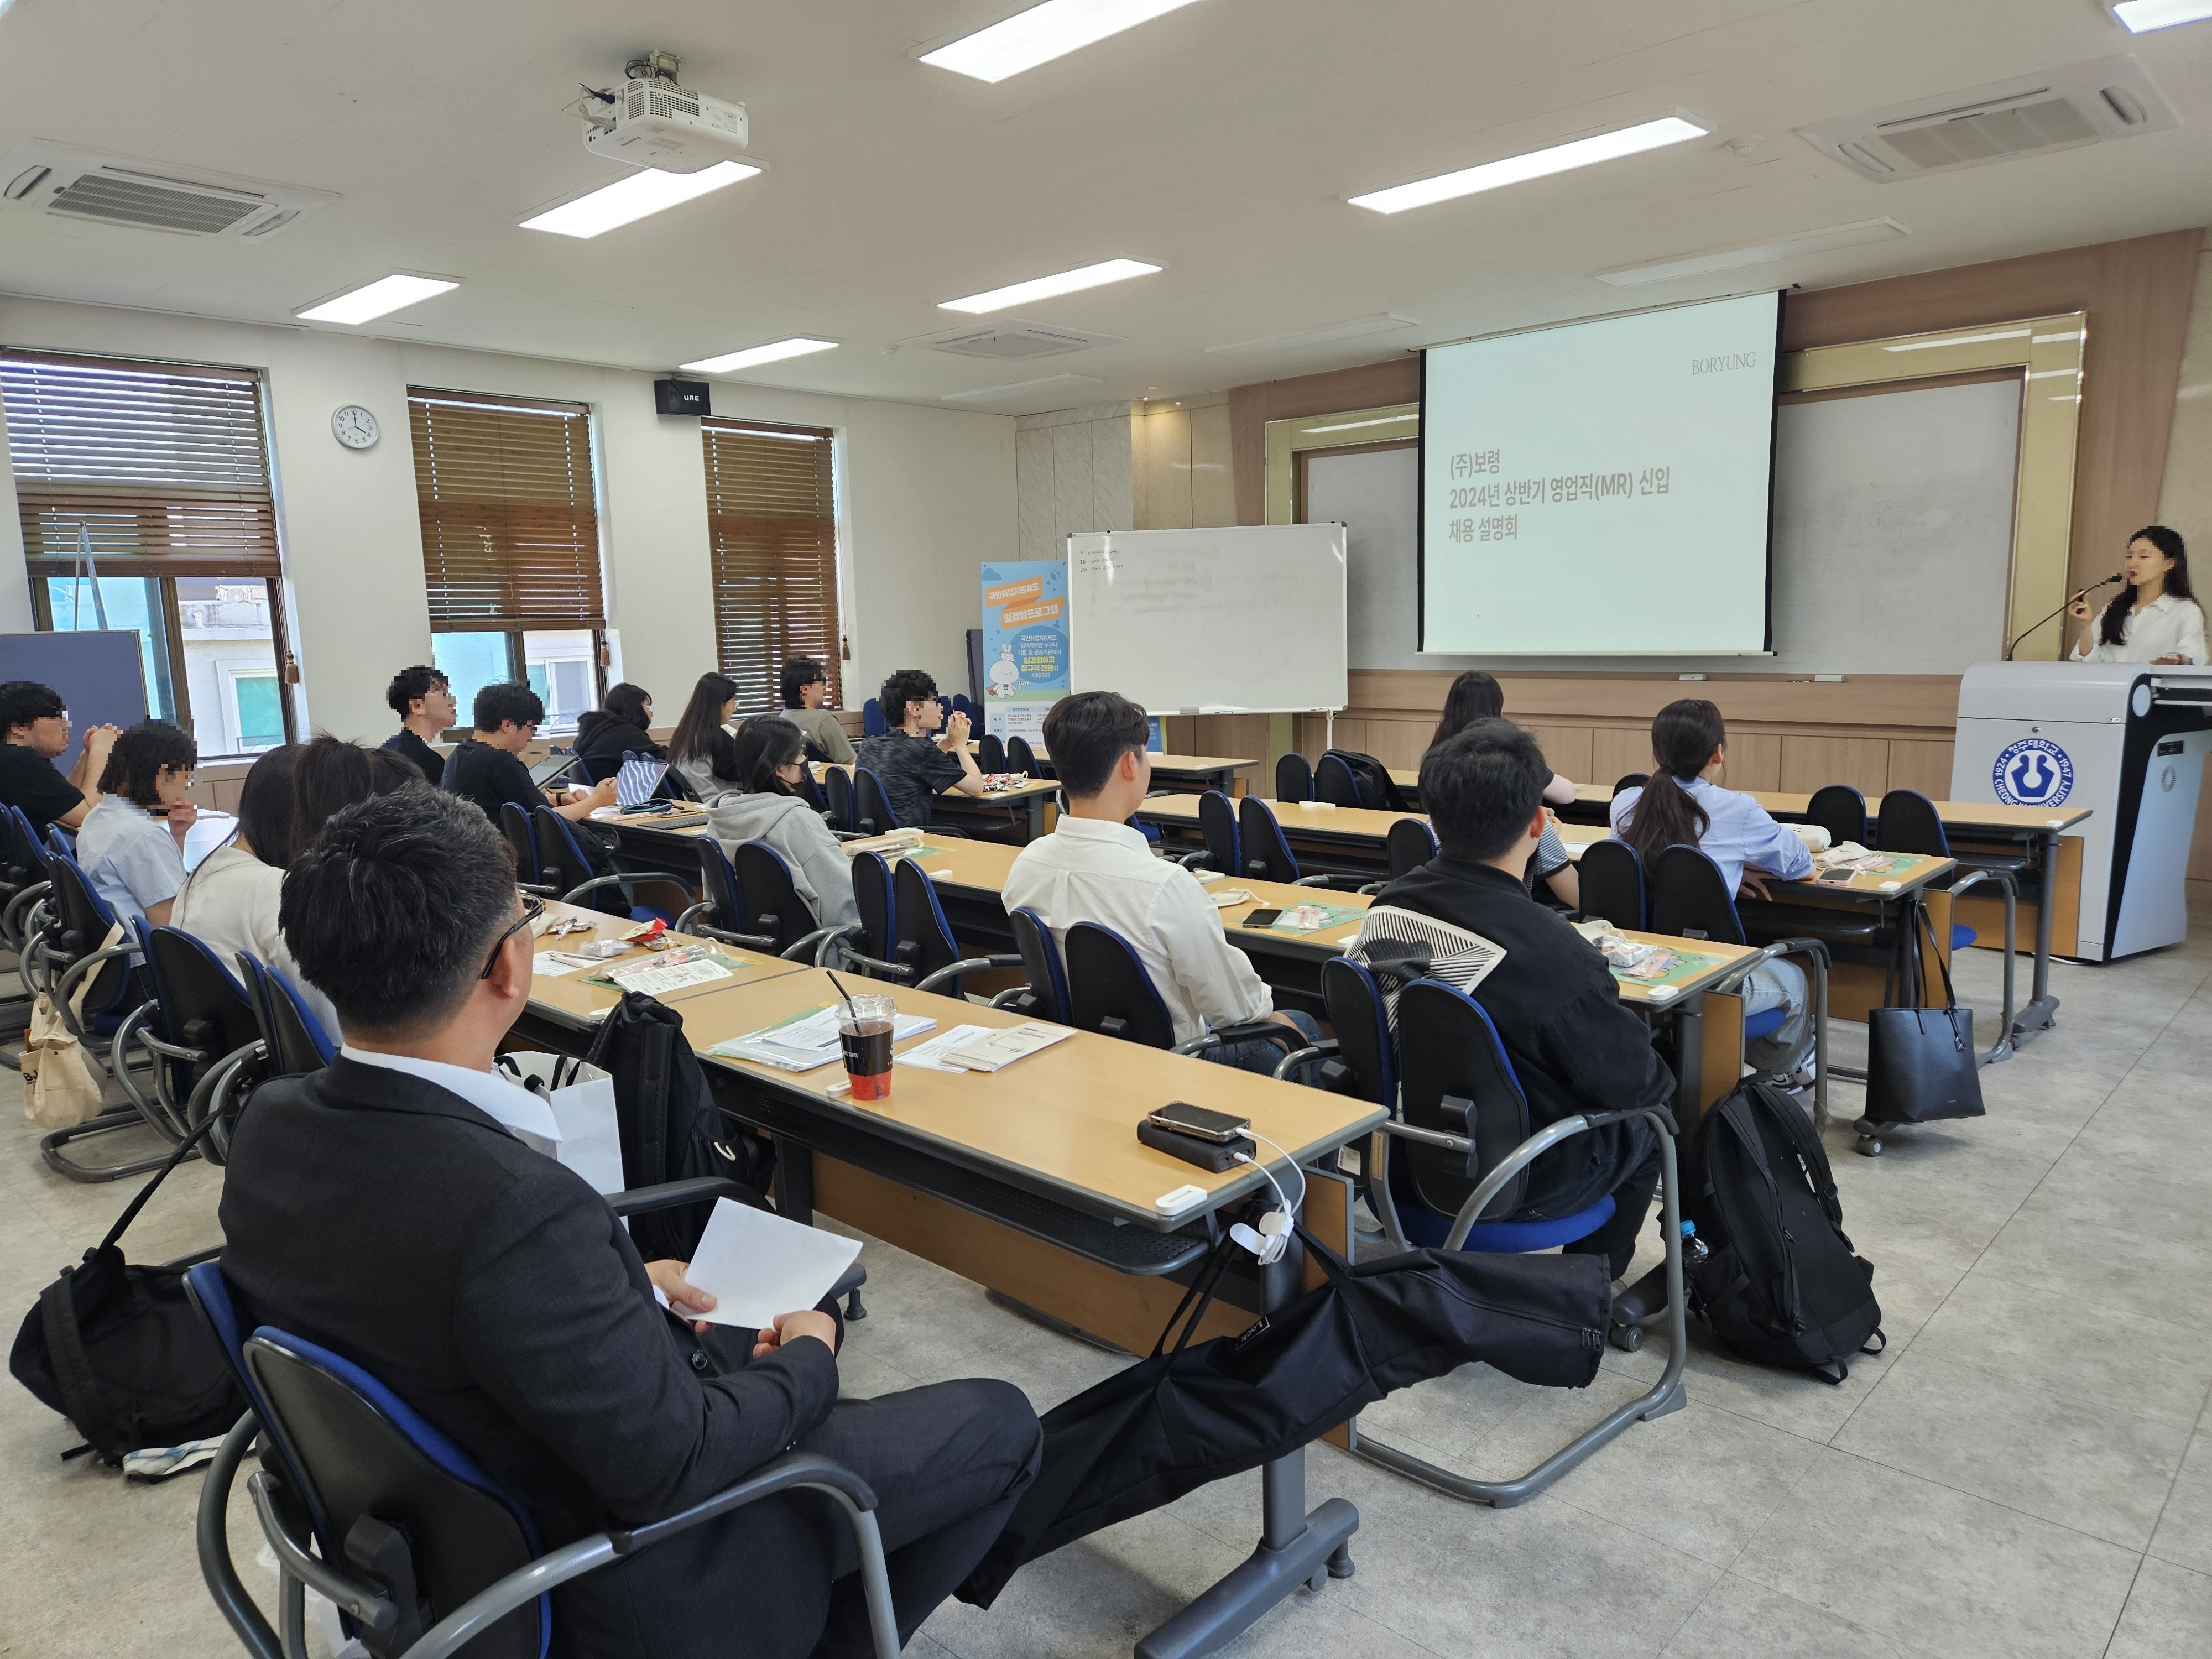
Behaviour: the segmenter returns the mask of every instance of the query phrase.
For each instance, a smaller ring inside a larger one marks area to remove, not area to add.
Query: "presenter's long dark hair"
[[[1449,690],[1442,714],[1429,746],[1434,748],[1458,733],[1477,720],[1500,717],[1503,713],[1503,693],[1494,677],[1482,671],[1468,671],[1458,675]]]
[[[720,673],[711,672],[701,676],[686,707],[672,732],[668,749],[670,760],[679,763],[708,761],[711,758],[714,733],[721,726],[726,709],[739,693],[735,681]]]
[[[776,714],[755,716],[740,725],[735,742],[738,770],[742,786],[748,793],[790,794],[793,793],[777,775],[778,769],[802,758],[805,737],[795,725]]]
[[[2138,529],[2129,539],[2130,547],[2137,540],[2147,542],[2162,556],[2174,562],[2163,576],[2163,592],[2180,599],[2194,599],[2189,581],[2185,544],[2180,534],[2161,525]],[[2103,612],[2099,632],[2101,641],[2116,647],[2124,643],[2126,616],[2135,601],[2135,584],[2126,582]]]
[[[1704,699],[1682,699],[1665,706],[1654,719],[1651,741],[1656,768],[1626,819],[1618,827],[1620,836],[1648,865],[1666,848],[1678,844],[1697,845],[1710,823],[1710,815],[1682,787],[1702,772],[1726,737],[1724,722],[1716,705]]]

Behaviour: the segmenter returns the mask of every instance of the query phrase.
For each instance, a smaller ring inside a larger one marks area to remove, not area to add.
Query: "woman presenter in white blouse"
[[[2207,662],[2205,621],[2202,609],[2191,595],[2183,538],[2166,526],[2150,526],[2136,532],[2128,544],[2124,568],[2126,585],[2094,620],[2087,595],[2077,595],[2067,611],[2077,624],[2087,624],[2072,653],[2071,660],[2202,665]]]

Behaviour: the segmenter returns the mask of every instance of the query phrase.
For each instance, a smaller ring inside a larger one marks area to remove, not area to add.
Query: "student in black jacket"
[[[665,750],[649,736],[653,704],[649,693],[634,684],[623,683],[609,689],[601,708],[586,712],[579,717],[574,750],[586,783],[617,776],[625,752],[647,760],[665,759]]]
[[[545,715],[541,698],[525,683],[496,683],[480,688],[473,702],[473,732],[457,743],[447,757],[439,784],[444,791],[474,800],[492,823],[499,823],[501,805],[512,801],[526,813],[549,803],[519,757],[532,742]],[[567,801],[553,807],[561,816],[580,821],[599,808],[617,805],[616,786],[611,776],[587,789],[570,789]]]
[[[447,757],[431,745],[458,720],[458,707],[446,675],[434,667],[418,665],[400,671],[387,686],[386,702],[401,719],[401,730],[385,740],[380,748],[400,754],[416,766],[432,787],[440,787]]]
[[[1523,881],[1526,867],[1548,824],[1541,794],[1552,775],[1534,738],[1505,720],[1479,720],[1428,752],[1419,770],[1420,797],[1443,849],[1437,859],[1387,885],[1374,903],[1415,911],[1480,935],[1504,950],[1504,958],[1472,993],[1495,1024],[1527,1098],[1532,1131],[1574,1115],[1669,1103],[1674,1080],[1652,1048],[1645,1025],[1623,1003],[1607,962],[1559,914],[1532,899]],[[1533,1162],[1522,1221],[1575,1214],[1610,1193],[1617,1205],[1613,1218],[1566,1250],[1607,1256],[1616,1279],[1626,1273],[1659,1177],[1658,1152],[1650,1124],[1640,1117],[1568,1139]]]
[[[643,1262],[600,1195],[541,1149],[554,1121],[541,1100],[493,1071],[494,1053],[530,995],[533,943],[507,844],[481,816],[445,793],[405,789],[342,811],[286,874],[280,924],[303,973],[337,1006],[347,1042],[330,1067],[264,1086],[234,1140],[221,1203],[224,1267],[247,1328],[266,1322],[326,1346],[365,1367],[465,1448],[532,1511],[545,1547],[672,1514],[727,1486],[788,1448],[817,1451],[851,1467],[873,1487],[902,1639],[970,1571],[1034,1474],[1041,1431],[1022,1393],[1003,1382],[953,1381],[866,1401],[840,1401],[833,1312],[793,1310],[758,1333],[732,1333],[678,1316],[712,1307],[678,1261]],[[871,1653],[864,1602],[848,1534],[819,1498],[793,1492],[723,1516],[552,1591],[558,1650],[574,1659],[693,1659]],[[710,1331],[738,1339],[726,1356]]]

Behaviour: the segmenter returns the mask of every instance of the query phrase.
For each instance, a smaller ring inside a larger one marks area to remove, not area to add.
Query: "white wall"
[[[714,665],[703,465],[696,421],[653,413],[650,374],[276,326],[253,325],[0,296],[0,344],[258,368],[268,375],[279,507],[307,722],[348,737],[380,738],[392,725],[381,691],[396,668],[430,659],[430,638],[405,398],[409,385],[585,402],[595,407],[610,624],[619,638],[618,673],[646,685],[672,713],[696,675]],[[853,708],[894,667],[921,666],[949,690],[965,687],[964,629],[976,624],[978,564],[1016,554],[1014,424],[1012,417],[716,384],[717,415],[826,426],[840,433],[846,629],[855,656],[846,670]],[[28,622],[19,534],[11,509],[0,530],[0,632]],[[369,408],[383,430],[368,452],[348,451],[330,435],[331,411],[349,402]]]

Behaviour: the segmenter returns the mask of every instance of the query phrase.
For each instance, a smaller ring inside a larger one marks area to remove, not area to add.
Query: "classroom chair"
[[[540,879],[537,849],[528,812],[516,802],[501,802],[500,821],[503,835],[515,853],[517,886],[538,896],[558,896],[555,888]]]
[[[1005,739],[1005,768],[1009,772],[1023,774],[1033,778],[1038,778],[1045,775],[1029,741],[1018,733]]]
[[[1065,968],[1058,945],[1039,912],[1024,906],[1010,912],[1008,919],[1016,945],[1030,978],[1019,998],[1000,1004],[1028,1015],[1064,1024],[1071,1023],[1070,1004]]]
[[[246,988],[204,942],[181,929],[165,926],[146,927],[140,937],[147,969],[155,1006],[137,1040],[156,1059],[151,1071],[153,1098],[146,1100],[131,1078],[119,1079],[149,1121],[172,1146],[210,1116],[227,1116],[261,1075],[264,1050],[259,1020]],[[222,1164],[229,1133],[220,1122],[201,1144],[202,1155],[210,1164]]]
[[[1928,798],[1915,790],[1894,789],[1886,793],[1881,803],[1875,843],[1881,850],[1953,858],[1961,868],[1929,884],[1956,897],[1985,882],[1996,885],[2004,907],[2003,1004],[1999,1041],[1979,1059],[1985,1066],[2010,1054],[2014,998],[2014,959],[2017,946],[2017,903],[2021,877],[2031,866],[2027,859],[1992,854],[1961,854],[1952,851],[1939,813]],[[1978,937],[1974,928],[1954,921],[1949,931],[1953,951],[1972,945]]]
[[[1244,874],[1236,807],[1228,796],[1217,790],[1207,790],[1199,796],[1198,817],[1204,850],[1184,855],[1181,860],[1188,867],[1205,867],[1231,877]]]
[[[1399,1113],[1370,1143],[1382,1166],[1368,1187],[1392,1243],[1497,1255],[1548,1250],[1586,1237],[1611,1218],[1615,1206],[1609,1194],[1571,1217],[1524,1222],[1506,1220],[1523,1204],[1528,1164],[1550,1148],[1577,1134],[1641,1115],[1651,1126],[1659,1144],[1668,1358],[1658,1380],[1646,1392],[1617,1407],[1523,1474],[1511,1480],[1479,1480],[1442,1468],[1355,1429],[1351,1448],[1356,1455],[1463,1500],[1511,1508],[1534,1497],[1639,1419],[1650,1421],[1685,1404],[1680,1380],[1687,1348],[1675,1129],[1670,1113],[1658,1107],[1576,1115],[1531,1134],[1527,1103],[1511,1062],[1486,1010],[1466,992],[1435,981],[1414,980],[1397,998]],[[1333,1023],[1376,1030],[1379,995],[1337,975],[1332,980],[1344,1002],[1364,994],[1368,1006],[1329,1005]],[[1403,1158],[1393,1158],[1393,1140],[1404,1140]],[[1395,1194],[1402,1190],[1411,1201],[1401,1211]]]
[[[1315,799],[1316,781],[1312,767],[1302,753],[1291,752],[1279,757],[1274,769],[1274,799],[1283,801],[1299,801]]]
[[[264,1048],[264,1066],[268,1077],[295,1076],[320,1069],[337,1057],[337,1044],[287,975],[242,951],[236,957],[253,1007]]]
[[[533,813],[540,878],[566,903],[574,904],[593,894],[586,908],[643,922],[659,919],[671,923],[690,902],[690,896],[674,878],[661,873],[629,872],[588,833],[580,834],[569,821],[545,805]]]
[[[20,961],[27,936],[26,923],[30,913],[52,890],[45,854],[30,830],[27,817],[17,808],[0,803],[0,945],[17,956]]]
[[[963,996],[960,978],[969,970],[1026,966],[1024,956],[1013,953],[963,957],[930,877],[915,860],[902,859],[892,872],[878,854],[863,853],[854,855],[854,890],[860,916],[858,930],[839,939],[839,947],[845,958],[873,975],[930,992],[948,986],[945,995]]]
[[[40,1141],[40,1156],[49,1167],[72,1182],[96,1183],[146,1173],[166,1163],[165,1153],[104,1164],[82,1163],[61,1151],[73,1142],[146,1126],[167,1132],[137,1085],[139,1073],[150,1067],[154,1060],[139,1038],[156,1010],[139,942],[129,930],[112,946],[105,944],[118,919],[71,856],[52,853],[46,860],[52,891],[39,906],[40,932],[27,943],[36,968],[31,980],[50,993],[55,1009],[89,1058],[123,1085],[126,1100],[79,1124],[47,1133]],[[85,987],[81,1013],[75,1005],[80,987]]]
[[[75,833],[67,830],[57,823],[49,823],[46,830],[46,838],[51,850],[64,857],[74,858],[76,854],[76,839]]]
[[[1431,825],[1423,819],[1408,817],[1394,822],[1385,838],[1385,852],[1391,879],[1396,879],[1425,865],[1440,854],[1440,845]]]
[[[1064,960],[1072,1025],[1078,1029],[1186,1054],[1196,1054],[1212,1048],[1261,1038],[1286,1040],[1293,1047],[1302,1040],[1292,1029],[1266,1019],[1223,1027],[1182,1043],[1175,1042],[1173,1019],[1133,946],[1118,930],[1088,921],[1073,924],[1066,931]]]
[[[1341,757],[1332,751],[1325,753],[1314,769],[1312,777],[1313,798],[1342,807],[1360,808],[1378,806],[1379,803],[1364,799],[1357,775]],[[1278,798],[1282,798],[1279,788]]]
[[[1602,918],[1621,930],[1644,931],[1648,908],[1645,881],[1641,859],[1628,843],[1615,839],[1595,842],[1585,848],[1577,864],[1582,913],[1585,917]]]
[[[356,1363],[269,1325],[245,1333],[218,1262],[203,1261],[186,1271],[186,1292],[228,1361],[251,1407],[225,1438],[206,1475],[195,1540],[203,1577],[219,1611],[254,1659],[307,1659],[301,1598],[310,1586],[336,1602],[364,1632],[373,1651],[443,1659],[459,1650],[518,1659],[543,1653],[553,1640],[552,1589],[702,1522],[787,1490],[827,1492],[853,1531],[877,1659],[896,1659],[898,1645],[872,1492],[860,1479],[825,1457],[791,1451],[757,1468],[734,1486],[672,1515],[631,1528],[602,1531],[545,1552],[529,1508],[508,1494],[465,1450]],[[277,1559],[281,1642],[239,1577],[225,1516],[240,1464],[264,1435],[267,1449],[247,1483],[264,1536]],[[609,1199],[617,1215],[634,1215],[714,1195],[733,1182],[686,1182]]]
[[[865,700],[862,708],[864,737],[882,735],[890,729],[878,698],[872,696]]]
[[[800,767],[799,781],[793,791],[828,822],[830,813],[830,808],[821,787],[817,781],[811,766]],[[672,769],[671,777],[677,775]]]
[[[833,832],[857,833],[855,817],[853,773],[843,767],[833,766],[824,775],[823,786],[827,805],[826,819]]]
[[[1631,788],[1641,789],[1649,783],[1649,773],[1632,772],[1619,778],[1613,786],[1613,793],[1616,796]]]
[[[1240,873],[1249,878],[1294,884],[1356,889],[1366,879],[1359,876],[1301,875],[1297,860],[1271,807],[1258,798],[1247,795],[1239,800],[1239,837],[1243,865]]]
[[[777,850],[763,841],[740,843],[733,862],[711,837],[700,837],[699,849],[705,901],[687,909],[677,921],[677,931],[700,933],[743,947],[794,961],[815,961],[832,936],[851,929],[818,926],[814,914],[799,891],[787,863]]]
[[[1855,787],[1846,784],[1831,784],[1814,792],[1808,803],[1806,820],[1827,830],[1832,846],[1848,842],[1870,846],[1865,798]]]
[[[864,836],[878,836],[902,827],[877,775],[869,768],[857,765],[854,770],[854,828]]]
[[[977,738],[978,748],[975,757],[979,770],[988,775],[1004,774],[1009,769],[1005,743],[998,735],[982,732]]]

